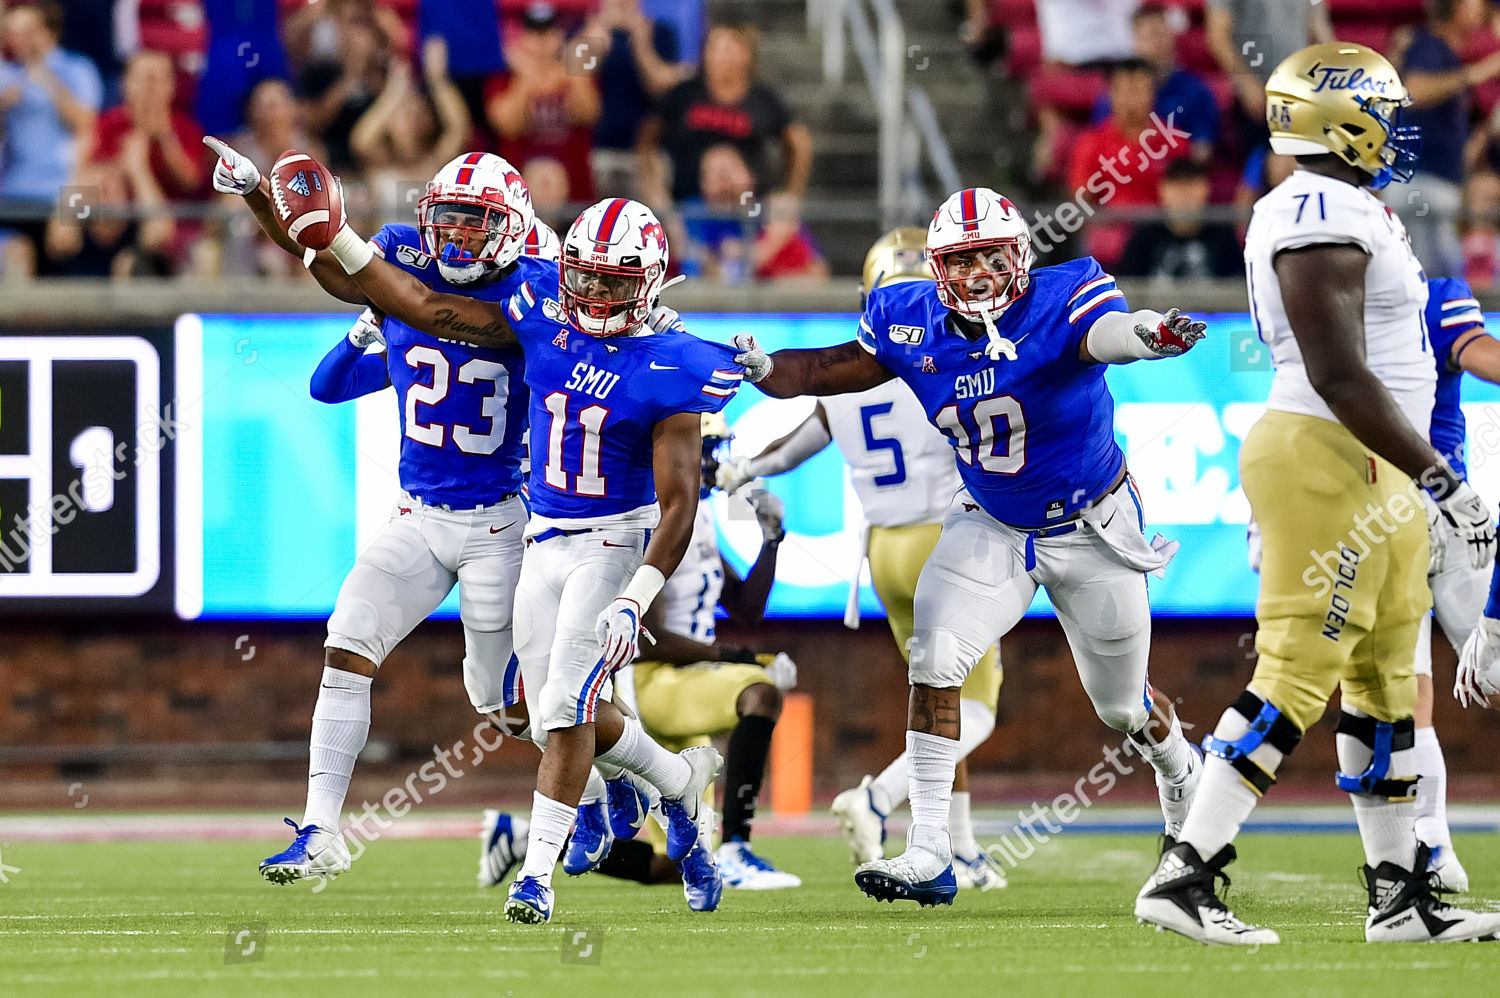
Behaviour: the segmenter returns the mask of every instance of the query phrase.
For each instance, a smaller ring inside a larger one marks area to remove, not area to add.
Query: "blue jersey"
[[[1483,331],[1483,316],[1469,286],[1462,279],[1434,278],[1428,282],[1429,295],[1425,318],[1436,361],[1438,377],[1430,429],[1430,441],[1460,477],[1467,478],[1464,450],[1467,425],[1460,407],[1462,371],[1451,356],[1451,349],[1458,338],[1476,329]]]
[[[402,434],[399,474],[402,487],[425,502],[464,508],[492,504],[521,487],[521,462],[529,396],[524,380],[524,357],[519,349],[492,349],[435,337],[388,316],[382,323],[389,376],[398,396]],[[484,285],[451,285],[442,278],[434,261],[420,253],[417,229],[406,225],[386,225],[370,241],[382,257],[435,290],[487,301],[505,302],[527,278],[539,284],[558,278],[555,264],[522,256],[504,278]]]
[[[675,331],[639,336],[596,338],[574,328],[553,296],[558,285],[556,279],[525,282],[507,304],[508,318],[526,352],[526,380],[531,391],[529,500],[534,515],[559,520],[595,519],[653,505],[657,499],[653,465],[653,429],[658,422],[677,413],[718,412],[730,401],[740,385],[744,370],[732,361],[736,349]]]
[[[999,333],[1017,344],[1017,359],[992,361],[986,355],[987,339],[982,330],[974,341],[963,336],[930,282],[907,282],[872,291],[859,330],[859,343],[912,388],[927,415],[955,448],[962,481],[977,503],[998,521],[1035,530],[1071,517],[1110,488],[1123,471],[1124,456],[1114,437],[1112,398],[1104,376],[1105,365],[1081,362],[1078,351],[1084,334],[1099,317],[1111,311],[1127,311],[1123,294],[1092,257],[1032,271],[1028,290],[996,321]]]

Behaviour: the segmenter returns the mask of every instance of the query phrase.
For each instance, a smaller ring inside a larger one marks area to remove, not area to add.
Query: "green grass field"
[[[699,994],[888,994],[935,998],[1017,990],[1025,995],[1364,995],[1489,993],[1500,970],[1500,945],[1369,947],[1361,941],[1364,895],[1354,873],[1360,859],[1355,835],[1244,835],[1229,902],[1243,917],[1280,929],[1285,943],[1253,952],[1209,949],[1138,926],[1129,913],[1134,894],[1151,867],[1154,845],[1146,836],[1075,835],[1053,840],[1013,873],[1009,890],[962,894],[951,910],[874,903],[856,892],[843,843],[833,839],[765,839],[762,851],[806,879],[801,890],[759,893],[729,892],[716,914],[692,915],[677,888],[561,877],[554,923],[540,927],[511,925],[500,916],[503,892],[473,887],[477,845],[465,840],[386,840],[372,846],[350,874],[316,895],[304,884],[279,889],[258,880],[254,864],[285,841],[82,844],[12,843],[3,848],[7,883],[0,885],[0,995],[318,995],[651,996]],[[1474,882],[1474,897],[1500,899],[1500,839],[1468,835],[1457,842]]]

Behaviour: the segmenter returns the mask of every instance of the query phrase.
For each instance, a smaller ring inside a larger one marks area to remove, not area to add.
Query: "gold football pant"
[[[1386,723],[1413,715],[1416,687],[1413,671],[1419,626],[1432,604],[1427,582],[1428,542],[1425,514],[1413,480],[1365,447],[1340,423],[1311,416],[1271,410],[1250,429],[1240,453],[1242,484],[1263,539],[1256,645],[1259,656],[1250,687],[1304,731],[1321,717],[1335,686],[1341,687],[1344,702]]]
[[[914,632],[914,597],[921,570],[934,550],[942,530],[940,523],[894,527],[871,527],[868,551],[873,587],[886,611],[890,628],[903,658],[909,659],[908,643]],[[996,709],[998,694],[1003,678],[996,645],[989,649],[969,674],[961,688],[961,697],[979,702],[993,713]]]

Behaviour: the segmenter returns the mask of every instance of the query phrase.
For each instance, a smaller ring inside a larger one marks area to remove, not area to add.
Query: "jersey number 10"
[[[1026,425],[1022,406],[1014,396],[1001,395],[976,401],[971,410],[972,426],[966,424],[956,404],[945,405],[935,416],[936,425],[953,441],[959,459],[966,465],[978,465],[983,471],[999,474],[1016,474],[1025,464]],[[1008,431],[1003,437],[997,431],[997,423],[1000,419],[1005,421]],[[1003,453],[997,449],[1002,442],[1007,446]]]

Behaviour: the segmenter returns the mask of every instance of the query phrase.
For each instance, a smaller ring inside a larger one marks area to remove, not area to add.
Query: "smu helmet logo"
[[[666,247],[666,239],[662,225],[658,222],[645,223],[641,228],[642,240],[643,245],[649,242],[655,242],[658,248],[665,251]]]

